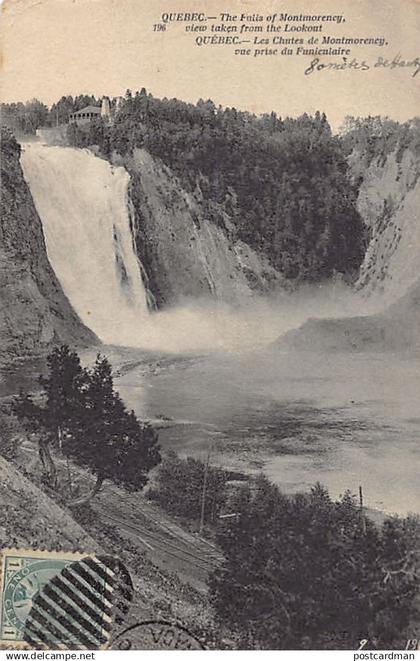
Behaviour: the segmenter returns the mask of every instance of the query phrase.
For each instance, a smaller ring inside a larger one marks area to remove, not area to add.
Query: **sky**
[[[280,116],[296,116],[304,112],[325,111],[333,126],[338,127],[346,115],[364,116],[381,114],[403,121],[420,113],[420,73],[412,78],[413,68],[371,68],[367,71],[322,71],[304,76],[313,57],[279,56],[256,57],[235,55],[232,46],[197,46],[194,42],[197,33],[185,33],[185,24],[167,24],[166,31],[153,31],[153,24],[161,22],[161,13],[199,11],[215,17],[221,12],[269,15],[274,13],[343,14],[346,19],[345,25],[325,24],[323,34],[352,37],[384,37],[389,44],[381,48],[375,46],[361,47],[354,54],[358,60],[374,64],[379,56],[390,59],[397,55],[408,61],[420,56],[420,0],[288,0],[159,0],[3,0],[0,32],[2,47],[0,90],[2,101],[24,101],[35,97],[49,104],[68,94],[123,95],[127,88],[134,90],[144,87],[156,97],[173,97],[194,102],[201,98],[212,98],[217,105],[231,106],[259,113],[275,110]],[[321,62],[339,62],[341,58],[324,56]]]

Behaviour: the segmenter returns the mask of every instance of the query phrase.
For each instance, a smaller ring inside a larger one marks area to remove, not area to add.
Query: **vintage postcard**
[[[71,649],[320,650],[399,651],[407,657],[420,646],[420,3],[416,0],[184,0],[4,0],[1,6],[0,433],[0,544],[3,562],[0,609],[1,644],[7,648]]]

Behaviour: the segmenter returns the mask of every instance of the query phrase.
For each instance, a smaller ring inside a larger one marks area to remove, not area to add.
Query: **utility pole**
[[[362,487],[360,484],[359,489],[359,498],[360,510],[362,517],[362,528],[364,535],[366,532],[366,519],[364,514],[363,495]]]
[[[72,497],[73,491],[72,478],[70,469],[69,460],[68,456],[66,458],[68,477],[70,494]]]
[[[208,452],[207,457],[205,464],[204,470],[203,483],[201,503],[201,510],[200,525],[199,532],[201,536],[204,528],[205,510],[206,493],[208,474],[210,456],[210,452]]]

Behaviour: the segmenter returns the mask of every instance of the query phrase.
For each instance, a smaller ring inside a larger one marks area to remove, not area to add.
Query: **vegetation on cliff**
[[[80,95],[73,98],[72,96],[64,96],[56,103],[49,108],[43,103],[36,99],[27,102],[3,103],[0,105],[1,117],[1,123],[10,129],[16,134],[26,136],[35,135],[37,129],[43,127],[54,126],[67,123],[69,119],[69,114],[79,110],[87,105],[97,105],[98,101],[92,95]]]
[[[324,280],[338,272],[350,279],[356,275],[366,249],[367,233],[356,207],[356,197],[360,179],[349,174],[346,158],[355,151],[366,168],[377,157],[384,159],[395,150],[399,160],[407,149],[416,155],[420,155],[420,124],[416,119],[401,124],[386,117],[346,118],[341,136],[333,136],[325,115],[318,112],[312,117],[305,114],[298,119],[280,118],[275,112],[260,116],[230,108],[217,107],[209,100],[192,104],[173,99],[155,99],[143,89],[133,95],[129,90],[112,124],[98,118],[83,128],[71,123],[68,128],[68,140],[76,146],[98,145],[103,155],[110,156],[114,151],[126,157],[137,147],[142,147],[161,160],[179,177],[185,189],[199,194],[207,215],[217,223],[219,216],[214,213],[215,204],[232,218],[235,236],[266,256],[273,267],[287,278],[298,282]],[[19,133],[34,133],[39,126],[51,126],[68,123],[69,114],[91,104],[98,105],[100,101],[91,95],[64,96],[49,109],[35,98],[28,103],[2,104],[2,121]]]
[[[173,99],[156,99],[143,89],[133,95],[129,90],[112,124],[98,118],[81,127],[71,123],[68,127],[69,144],[80,147],[98,145],[102,154],[109,158],[113,152],[129,157],[135,148],[145,148],[151,155],[160,159],[179,177],[182,186],[199,197],[206,216],[218,224],[220,215],[213,210],[219,208],[232,220],[235,236],[269,259],[272,266],[291,281],[321,281],[339,272],[350,280],[355,276],[363,259],[368,237],[356,205],[360,177],[348,171],[347,157],[355,152],[364,169],[376,158],[384,159],[394,151],[399,162],[407,149],[417,157],[420,153],[420,125],[416,118],[402,124],[385,117],[346,118],[341,135],[333,137],[326,116],[317,112],[312,118],[306,114],[296,119],[279,117],[275,112],[260,116],[230,108],[217,107],[209,100],[192,104]],[[91,95],[64,96],[49,109],[39,101],[2,105],[2,121],[18,133],[34,133],[39,126],[53,126],[67,123],[69,115],[87,105],[98,105],[100,100]],[[115,109],[115,100],[111,100],[111,108]]]
[[[199,195],[209,211],[215,203],[226,212],[232,221],[236,237],[267,257],[273,267],[290,279],[298,282],[323,280],[338,272],[351,279],[356,274],[365,250],[364,225],[356,209],[356,190],[347,175],[348,167],[340,139],[332,135],[326,116],[317,112],[312,118],[306,114],[297,119],[282,119],[275,114],[258,116],[231,108],[216,108],[211,101],[200,101],[195,105],[176,100],[156,99],[143,90],[134,96],[128,94],[113,123],[108,124],[99,119],[92,121],[88,127],[69,126],[68,137],[71,144],[81,147],[96,144],[106,156],[114,152],[129,156],[135,148],[143,148],[163,161],[179,177],[184,188]]]
[[[402,124],[387,117],[376,116],[364,118],[347,116],[344,123],[341,140],[345,153],[351,154],[355,150],[363,162],[364,167],[368,167],[374,158],[380,158],[383,164],[388,155],[395,151],[397,155],[397,161],[400,162],[405,150],[411,151],[416,157],[420,157],[420,118],[415,118]]]
[[[196,105],[173,99],[156,99],[143,89],[134,95],[128,92],[112,124],[97,118],[86,126],[68,125],[69,144],[80,147],[98,145],[103,155],[110,156],[114,151],[126,157],[136,148],[145,148],[151,155],[160,159],[179,177],[184,188],[199,195],[207,215],[217,223],[220,215],[214,213],[214,203],[226,213],[232,221],[236,239],[241,240],[269,259],[272,267],[292,281],[323,281],[338,272],[351,279],[356,275],[364,254],[365,238],[363,222],[356,209],[356,191],[347,174],[348,167],[340,138],[332,135],[326,116],[317,112],[312,118],[306,114],[297,119],[281,119],[275,112],[260,116],[230,108],[215,107],[212,101],[199,100]],[[7,104],[3,106],[3,120],[19,132],[34,133],[39,125],[50,126],[67,123],[69,114],[88,104],[99,104],[93,96],[82,95],[75,97],[63,97],[49,109],[35,99],[27,104]]]

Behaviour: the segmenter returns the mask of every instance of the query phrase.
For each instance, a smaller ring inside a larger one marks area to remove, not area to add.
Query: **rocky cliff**
[[[85,346],[97,341],[95,335],[82,324],[65,296],[48,260],[41,222],[34,205],[30,191],[24,179],[19,160],[20,147],[8,132],[2,132],[1,155],[1,180],[0,263],[0,364],[6,364],[15,360],[44,353],[55,342],[63,342]]]
[[[146,272],[148,287],[158,306],[175,303],[186,298],[212,297],[229,302],[236,302],[257,293],[268,293],[280,285],[285,286],[283,277],[270,266],[265,258],[258,255],[247,245],[235,238],[233,226],[228,215],[215,205],[205,205],[198,191],[192,194],[184,190],[179,180],[167,166],[144,150],[136,149],[132,157],[116,161],[125,165],[131,176],[130,196],[133,207],[133,226],[138,254]]]
[[[361,175],[362,179],[357,202],[358,210],[370,231],[370,241],[356,286],[367,294],[381,295],[388,302],[398,299],[416,282],[420,271],[420,157],[410,149],[400,150],[396,149],[385,157],[377,155],[364,171],[360,171],[360,155],[356,151],[351,158],[353,173]]]
[[[362,297],[371,297],[382,311],[376,314],[348,318],[310,319],[298,330],[289,332],[277,344],[301,350],[324,351],[385,351],[418,350],[420,345],[420,157],[417,150],[408,148],[402,150],[397,146],[392,152],[374,157],[367,165],[363,154],[356,150],[352,153],[350,160],[353,177],[361,181],[357,202],[358,210],[365,222],[370,234],[370,240],[356,286]]]

